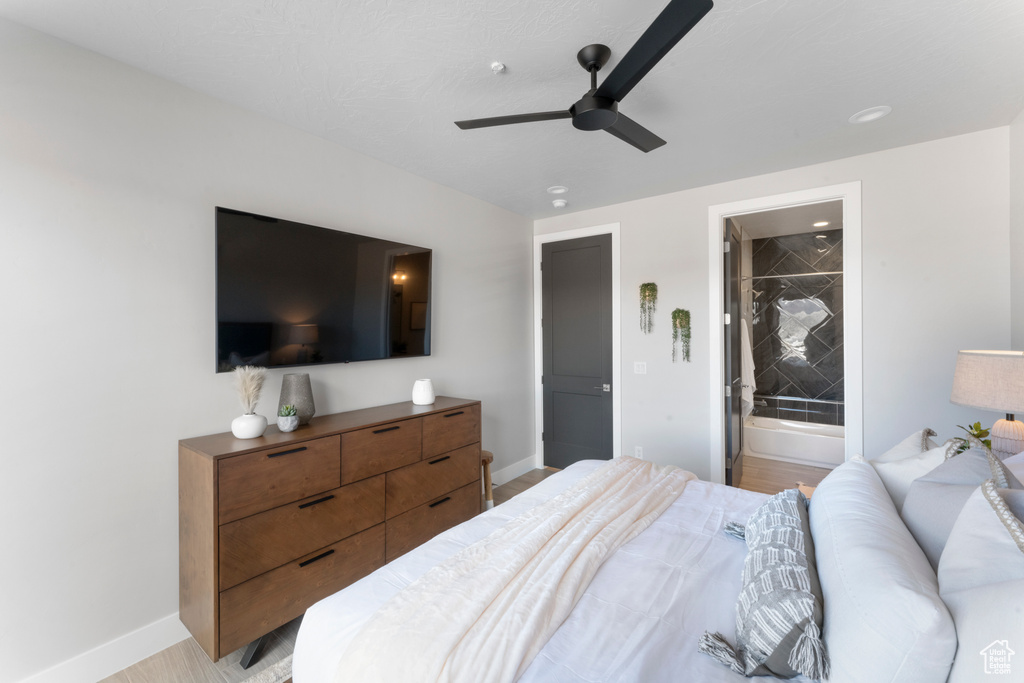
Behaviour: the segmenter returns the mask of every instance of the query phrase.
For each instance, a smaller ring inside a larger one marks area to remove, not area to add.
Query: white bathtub
[[[833,468],[843,463],[845,456],[845,427],[839,426],[823,425],[772,418],[749,416],[743,422],[743,454],[747,455],[820,467]]]

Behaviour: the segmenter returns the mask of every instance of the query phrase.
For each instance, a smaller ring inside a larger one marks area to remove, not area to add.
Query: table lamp
[[[1024,423],[1014,420],[1014,413],[1024,413],[1024,351],[960,350],[958,355],[954,374],[951,403],[1006,414],[1006,419],[999,419],[991,428],[992,451],[1000,460],[1024,450]]]

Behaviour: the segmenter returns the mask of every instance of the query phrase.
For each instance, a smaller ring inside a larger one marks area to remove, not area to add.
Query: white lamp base
[[[990,433],[992,442],[992,452],[1001,460],[1024,451],[1024,422],[1013,420],[999,419],[993,426]]]

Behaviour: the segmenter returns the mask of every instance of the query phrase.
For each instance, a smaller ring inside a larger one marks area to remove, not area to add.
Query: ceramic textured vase
[[[412,392],[412,402],[417,405],[430,405],[434,403],[435,399],[435,395],[431,379],[420,379],[415,381]]]
[[[256,438],[262,436],[266,429],[268,422],[265,416],[254,414],[244,414],[234,419],[231,424],[231,430],[233,435],[239,439],[247,439]]]
[[[290,373],[283,375],[281,393],[278,408],[289,404],[295,407],[300,425],[308,424],[315,413],[315,409],[310,380],[308,373]]]
[[[277,419],[277,423],[280,431],[285,433],[294,431],[299,425],[299,418],[297,414],[293,416],[279,416]]]

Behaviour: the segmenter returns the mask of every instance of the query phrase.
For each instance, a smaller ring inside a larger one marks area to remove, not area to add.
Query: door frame
[[[543,234],[534,236],[533,283],[534,297],[535,432],[535,468],[544,468],[544,445],[541,437],[544,423],[542,378],[543,372],[543,332],[541,324],[542,306],[541,254],[543,244],[605,234],[611,234],[612,252],[612,384],[612,453],[613,459],[621,456],[621,388],[620,301],[620,224],[615,223]]]
[[[722,484],[725,480],[724,365],[724,344],[722,338],[722,326],[724,322],[723,251],[724,218],[745,214],[835,200],[843,200],[843,272],[845,456],[846,460],[863,453],[863,319],[862,296],[862,222],[861,181],[846,183],[709,206],[709,262],[710,393],[711,397],[709,470],[711,481]]]

